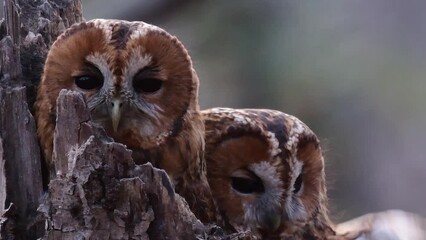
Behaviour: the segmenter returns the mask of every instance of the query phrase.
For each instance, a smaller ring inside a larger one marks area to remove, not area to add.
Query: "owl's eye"
[[[299,192],[302,186],[303,181],[302,174],[302,172],[296,179],[294,185],[293,193],[295,193],[295,194]]]
[[[148,67],[139,71],[133,78],[133,87],[137,92],[142,93],[154,93],[158,91],[162,88],[163,82],[163,81],[155,77],[158,72],[157,68],[152,67]]]
[[[80,88],[86,90],[91,90],[99,88],[103,85],[103,79],[95,76],[87,75],[81,75],[83,76],[79,76],[75,77],[75,84]]]
[[[100,88],[103,84],[103,76],[99,69],[94,65],[92,63],[86,62],[81,70],[74,73],[73,76],[76,86],[84,90],[91,90]]]
[[[231,185],[234,190],[243,194],[259,193],[264,192],[264,186],[262,180],[252,172],[245,170],[238,170],[232,174],[231,179]]]
[[[152,78],[149,78],[145,79],[134,79],[133,84],[134,89],[138,92],[145,93],[154,93],[161,89],[163,82],[163,81],[156,79]]]

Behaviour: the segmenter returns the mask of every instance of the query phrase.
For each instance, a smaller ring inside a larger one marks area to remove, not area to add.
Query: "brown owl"
[[[80,92],[84,97],[91,114],[92,120],[102,126],[110,137],[116,141],[124,144],[133,151],[134,158],[137,163],[151,162],[155,166],[166,170],[174,183],[177,192],[185,197],[195,214],[203,221],[210,221],[213,214],[205,210],[211,203],[211,195],[205,174],[205,163],[203,159],[204,143],[204,125],[199,111],[198,98],[199,81],[187,51],[179,40],[158,27],[142,22],[97,19],[74,25],[63,33],[53,44],[47,56],[36,102],[36,115],[38,126],[38,134],[48,165],[52,165],[53,134],[55,125],[56,100],[61,89],[66,89]]]
[[[207,175],[218,210],[218,222],[229,231],[250,231],[264,239],[339,239],[335,234],[328,216],[324,168],[324,162],[318,138],[307,126],[295,117],[273,110],[214,108],[202,112],[206,127],[206,150],[205,155],[207,166]]]

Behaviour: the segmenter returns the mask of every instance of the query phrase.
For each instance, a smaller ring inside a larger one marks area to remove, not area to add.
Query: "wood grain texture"
[[[41,233],[43,226],[40,225],[31,226],[33,220],[36,216],[36,212],[42,192],[42,182],[40,152],[37,139],[35,132],[35,122],[29,111],[26,101],[25,87],[15,87],[17,88],[6,89],[0,88],[0,135],[3,140],[3,156],[5,161],[6,179],[6,206],[12,203],[16,206],[16,218],[15,220],[17,229],[29,229],[28,232],[16,231],[23,235],[30,234],[33,236]]]
[[[206,239],[250,239],[247,235],[241,234],[226,236],[221,229],[213,225],[205,226],[193,214],[185,200],[174,192],[174,187],[165,171],[154,167],[149,163],[142,165],[136,165],[133,160],[131,151],[121,144],[113,142],[106,134],[103,129],[92,122],[82,96],[78,93],[62,89],[58,98],[57,119],[54,140],[54,152],[56,176],[50,183],[47,201],[41,208],[47,219],[48,230],[44,239]]]
[[[1,136],[0,138],[0,217],[2,216],[6,206],[5,207],[6,199],[6,186],[5,167],[5,161],[3,157],[3,142]]]

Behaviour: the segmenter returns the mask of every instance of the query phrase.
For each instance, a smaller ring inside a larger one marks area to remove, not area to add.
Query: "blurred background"
[[[147,0],[84,0],[84,18],[114,18],[145,21],[159,26],[178,37],[189,51],[201,81],[200,102],[202,108],[221,106],[240,108],[271,108],[295,115],[309,125],[319,136],[326,151],[326,170],[332,216],[338,222],[369,212],[397,208],[426,216],[426,153],[426,85],[426,1],[418,0],[397,1],[393,0],[288,1],[222,0],[211,1]]]

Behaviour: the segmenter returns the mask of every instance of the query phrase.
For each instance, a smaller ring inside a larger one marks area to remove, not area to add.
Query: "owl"
[[[206,144],[205,157],[207,165],[207,176],[217,207],[219,224],[229,231],[234,232],[250,231],[262,239],[341,239],[336,236],[328,216],[323,155],[321,149],[318,138],[308,127],[297,118],[278,111],[255,109],[246,109],[214,108],[202,111],[206,129]]]
[[[142,22],[132,22],[117,20],[96,19],[74,25],[63,33],[53,44],[48,54],[38,92],[36,104],[37,131],[48,165],[52,166],[53,135],[55,126],[56,110],[56,99],[62,89],[77,91],[83,95],[93,121],[103,127],[108,135],[118,142],[124,144],[133,151],[133,156],[136,163],[151,162],[154,166],[164,169],[170,176],[177,192],[184,197],[195,214],[203,221],[210,221],[214,214],[207,211],[212,203],[210,190],[206,177],[205,163],[203,158],[204,146],[204,126],[198,104],[198,93],[199,81],[187,51],[178,39],[158,27]]]

